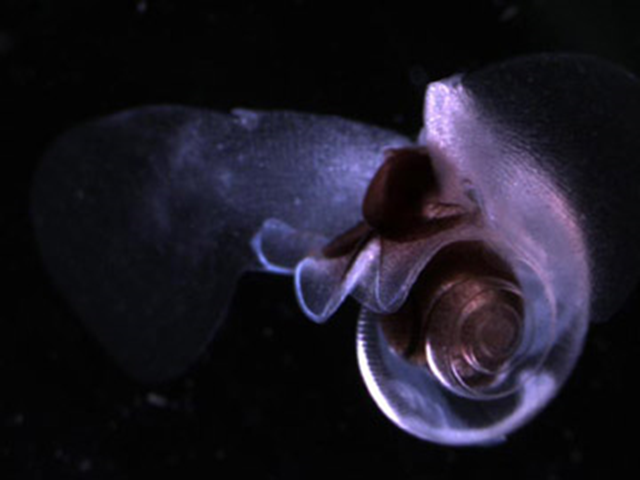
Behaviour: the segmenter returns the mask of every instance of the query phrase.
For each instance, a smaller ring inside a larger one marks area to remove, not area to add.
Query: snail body
[[[182,107],[153,107],[120,114],[76,129],[57,142],[47,155],[35,180],[33,217],[43,257],[55,281],[84,321],[123,369],[146,382],[172,378],[185,370],[219,326],[239,275],[250,269],[293,275],[300,306],[312,321],[326,322],[349,294],[362,304],[357,333],[358,362],[366,385],[381,410],[402,429],[422,439],[453,445],[496,443],[531,419],[555,396],[579,358],[589,322],[610,318],[636,284],[640,265],[638,213],[640,164],[634,157],[640,149],[640,84],[631,74],[605,61],[578,55],[537,55],[516,59],[432,83],[426,93],[424,127],[416,143],[396,133],[333,117],[277,112],[240,112],[233,116]]]

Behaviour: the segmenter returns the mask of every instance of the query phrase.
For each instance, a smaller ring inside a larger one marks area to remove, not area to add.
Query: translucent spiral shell
[[[427,98],[426,128],[421,139],[437,162],[445,163],[438,172],[455,177],[441,182],[457,187],[475,201],[478,210],[477,229],[471,236],[480,247],[461,244],[455,228],[449,231],[420,274],[436,287],[424,287],[419,279],[407,291],[409,300],[416,296],[421,324],[416,355],[425,357],[421,362],[394,347],[394,333],[402,319],[364,308],[358,326],[358,357],[365,382],[379,406],[397,425],[422,438],[446,444],[471,444],[497,441],[528,420],[554,396],[576,363],[588,324],[589,278],[585,246],[571,207],[555,184],[536,163],[530,152],[507,145],[474,108],[473,101],[456,78],[430,86]]]

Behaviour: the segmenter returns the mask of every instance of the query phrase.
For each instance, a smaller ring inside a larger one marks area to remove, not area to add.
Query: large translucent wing
[[[269,113],[238,111],[230,115],[183,107],[150,107],[118,114],[77,128],[60,138],[46,155],[36,175],[32,195],[32,216],[43,259],[57,286],[102,345],[129,374],[146,381],[157,381],[173,377],[186,369],[220,325],[239,276],[249,268],[269,268],[250,247],[262,226],[272,218],[308,235],[291,237],[292,252],[278,246],[278,253],[292,264],[318,246],[318,238],[335,236],[360,220],[360,203],[368,183],[382,159],[382,150],[409,142],[395,133],[338,118],[285,112]]]
[[[597,58],[583,55],[556,54],[523,57],[482,69],[464,76],[460,82],[472,98],[479,118],[495,133],[501,143],[509,147],[506,157],[527,154],[537,163],[535,168],[554,178],[561,192],[579,213],[579,226],[586,234],[593,286],[591,320],[600,321],[610,318],[638,282],[640,267],[640,225],[637,221],[640,201],[640,190],[637,185],[640,174],[639,154],[640,150],[640,84],[635,76],[618,66]],[[575,280],[569,276],[568,282]]]

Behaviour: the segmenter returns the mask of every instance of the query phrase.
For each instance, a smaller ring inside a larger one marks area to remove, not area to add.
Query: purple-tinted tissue
[[[291,276],[302,311],[314,322],[327,322],[349,295],[362,305],[356,336],[358,362],[367,389],[384,414],[403,430],[422,439],[449,445],[494,444],[532,419],[558,393],[581,353],[589,322],[610,318],[637,282],[640,265],[639,189],[640,87],[636,78],[621,68],[593,57],[555,54],[518,58],[429,84],[425,97],[423,127],[415,142],[393,132],[336,117],[283,112],[234,111],[231,115],[184,107],[149,107],[119,114],[81,126],[58,139],[46,155],[34,180],[32,216],[43,259],[52,279],[82,321],[124,370],[145,382],[175,378],[189,367],[221,324],[239,276],[250,269]]]

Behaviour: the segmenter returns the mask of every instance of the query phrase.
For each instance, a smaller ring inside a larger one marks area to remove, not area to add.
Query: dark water
[[[428,81],[517,53],[558,50],[596,53],[640,73],[640,11],[630,1],[424,1],[414,7],[367,5],[360,9],[326,1],[250,2],[216,2],[199,8],[177,0],[114,2],[7,0],[0,3],[0,259],[4,279],[0,315],[0,479],[139,479],[165,474],[183,478],[236,478],[246,473],[274,479],[316,478],[502,478],[561,479],[626,473],[636,464],[634,435],[639,419],[634,393],[640,302],[636,295],[610,323],[593,327],[580,365],[556,401],[538,418],[499,448],[452,449],[421,442],[397,430],[378,412],[359,377],[354,351],[355,304],[346,305],[331,323],[321,328],[306,320],[297,307],[290,280],[251,276],[242,283],[226,326],[188,376],[152,390],[128,380],[103,353],[51,285],[38,258],[27,215],[27,194],[33,170],[47,144],[65,129],[91,117],[143,104],[178,103],[227,110],[235,106],[337,114],[413,134],[420,128],[423,90]]]

